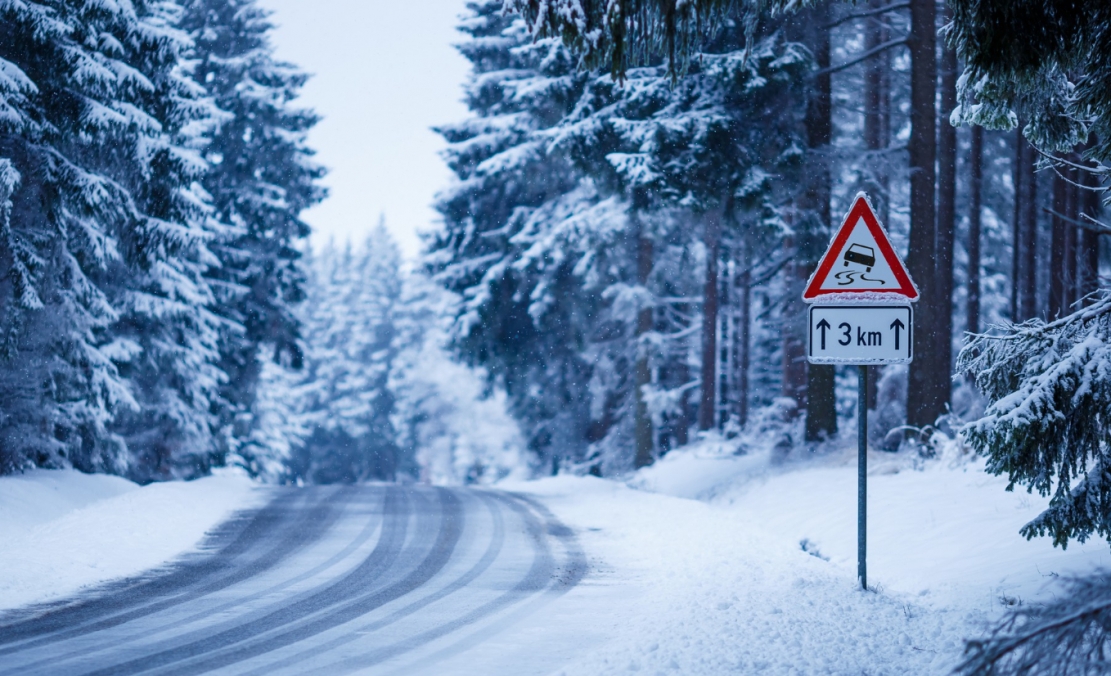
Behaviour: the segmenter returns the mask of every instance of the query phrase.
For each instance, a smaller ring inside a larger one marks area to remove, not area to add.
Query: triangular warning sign
[[[890,301],[892,296],[902,300],[917,301],[920,296],[904,265],[894,250],[885,231],[879,222],[865,194],[858,193],[849,212],[807,285],[802,298],[805,302],[828,301],[839,299],[855,302],[870,300]]]

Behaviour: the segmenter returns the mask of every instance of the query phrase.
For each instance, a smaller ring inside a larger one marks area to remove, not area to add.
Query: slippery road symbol
[[[877,283],[881,285],[885,285],[887,281],[880,279],[873,279],[865,276],[865,274],[854,270],[840,271],[832,276],[838,280],[837,285],[842,286],[850,285],[857,281],[861,281]]]
[[[870,273],[876,263],[875,250],[871,247],[855,243],[850,245],[843,255],[844,266],[848,267],[850,263],[865,267],[865,273]],[[858,270],[844,270],[834,274],[838,286],[848,286],[857,281],[870,282],[886,285],[886,281],[882,279],[871,279]]]
[[[865,266],[867,272],[871,272],[871,268],[875,265],[875,253],[874,248],[859,244],[852,244],[844,255],[844,264],[846,267],[851,263],[853,263]]]

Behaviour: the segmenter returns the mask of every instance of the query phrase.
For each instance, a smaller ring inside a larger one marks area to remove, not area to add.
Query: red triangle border
[[[819,263],[818,267],[810,278],[803,294],[803,301],[812,302],[821,296],[857,296],[863,294],[880,294],[900,295],[913,302],[919,300],[919,293],[903,263],[894,250],[886,233],[876,216],[865,193],[858,193],[849,212]],[[858,218],[862,218],[876,242],[899,285],[898,289],[884,290],[824,290],[820,288],[829,275],[848,239]]]

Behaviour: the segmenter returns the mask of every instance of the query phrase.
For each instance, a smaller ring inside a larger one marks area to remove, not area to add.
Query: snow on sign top
[[[803,294],[803,300],[810,303],[865,302],[896,302],[917,301],[920,296],[903,263],[892,247],[886,232],[878,220],[865,194],[858,193],[848,214],[810,279]]]

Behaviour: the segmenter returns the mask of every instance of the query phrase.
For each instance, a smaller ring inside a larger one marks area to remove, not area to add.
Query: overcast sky
[[[454,29],[465,0],[260,0],[274,12],[276,57],[295,63],[314,75],[303,91],[301,102],[324,117],[310,135],[310,145],[318,151],[317,159],[331,170],[324,182],[332,192],[328,200],[303,215],[316,231],[313,243],[360,238],[383,214],[405,253],[411,256],[419,250],[417,231],[430,229],[438,216],[430,205],[435,193],[449,181],[449,173],[436,152],[445,144],[429,127],[459,120],[466,115],[461,88],[470,64],[452,48],[463,36]]]

